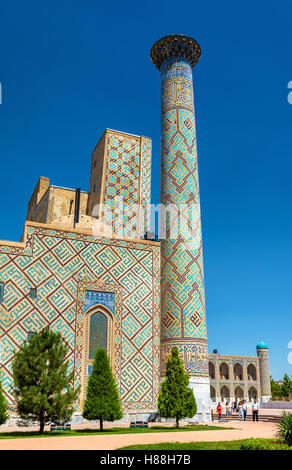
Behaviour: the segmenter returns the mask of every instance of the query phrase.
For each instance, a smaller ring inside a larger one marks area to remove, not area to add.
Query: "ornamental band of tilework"
[[[114,373],[119,386],[124,411],[149,410],[156,410],[160,378],[160,248],[157,243],[120,240],[103,238],[99,240],[93,236],[68,230],[64,231],[42,224],[27,222],[25,227],[23,243],[0,242],[0,282],[5,283],[4,301],[0,303],[0,323],[1,367],[3,388],[9,404],[13,404],[12,389],[13,383],[11,362],[15,353],[31,331],[39,331],[46,326],[61,333],[63,339],[67,342],[69,350],[67,357],[70,371],[75,370],[75,384],[84,390],[88,368],[88,329],[87,316],[94,308],[106,311],[111,319],[109,326],[112,342],[110,351]],[[31,299],[29,293],[31,287],[37,288],[37,299]],[[82,404],[82,394],[78,404]]]
[[[184,361],[186,370],[193,376],[208,377],[208,363],[203,264],[199,187],[194,106],[192,74],[192,67],[198,62],[200,55],[200,47],[196,41],[186,36],[174,35],[160,39],[151,49],[151,59],[160,71],[161,82],[161,202],[166,206],[172,204],[179,208],[186,204],[194,210],[196,231],[193,237],[188,236],[187,223],[180,220],[180,232],[177,238],[171,237],[168,230],[176,220],[171,215],[166,224],[166,239],[161,241],[162,259],[162,279],[161,283],[162,295],[162,359],[165,360],[172,346],[177,346]]]

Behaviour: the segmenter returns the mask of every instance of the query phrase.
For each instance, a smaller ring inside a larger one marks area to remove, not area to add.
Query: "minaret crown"
[[[174,57],[186,59],[193,68],[199,60],[201,53],[201,49],[199,45],[196,40],[190,37],[185,35],[176,34],[174,35],[169,35],[157,41],[153,46],[151,50],[150,55],[152,61],[157,68],[160,69],[162,63],[166,60]]]

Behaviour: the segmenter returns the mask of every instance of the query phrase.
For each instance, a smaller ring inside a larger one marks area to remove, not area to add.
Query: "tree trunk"
[[[44,430],[45,423],[43,418],[40,418],[40,425],[39,434],[43,434]]]
[[[100,418],[100,431],[104,430],[103,429],[103,420],[104,419]]]
[[[179,426],[179,420],[180,419],[176,418],[176,428],[180,427]]]

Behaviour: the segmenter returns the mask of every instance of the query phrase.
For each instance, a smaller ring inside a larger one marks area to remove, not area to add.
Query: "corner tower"
[[[166,235],[161,243],[162,253],[162,372],[165,367],[165,361],[172,347],[177,347],[184,362],[198,405],[199,419],[208,419],[210,396],[210,387],[208,371],[208,360],[204,284],[199,188],[193,87],[192,69],[199,60],[201,52],[199,44],[192,38],[182,35],[169,35],[157,41],[152,48],[150,55],[153,63],[159,69],[161,78],[161,203],[167,208],[171,206],[179,211],[179,215],[173,209],[166,220]],[[179,225],[178,236],[172,236],[171,230],[175,223]],[[189,219],[191,213],[193,231],[189,236]],[[186,207],[189,211],[186,218]]]
[[[269,363],[268,346],[265,342],[261,342],[257,344],[257,353],[259,360],[260,385],[261,387],[261,397],[262,401],[269,401],[271,397],[270,371]]]
[[[150,138],[126,133],[107,128],[92,153],[91,164],[90,191],[88,206],[88,215],[98,218],[103,217],[103,221],[109,225],[117,237],[140,238],[146,232],[150,230],[151,166],[152,142]],[[102,205],[114,214],[118,211],[120,217],[111,219],[109,214],[103,214]]]

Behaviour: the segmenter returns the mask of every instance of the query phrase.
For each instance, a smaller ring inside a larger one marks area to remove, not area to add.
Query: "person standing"
[[[247,405],[245,400],[244,400],[242,405],[243,413],[243,420],[246,421],[247,411]]]
[[[229,420],[231,420],[231,407],[229,403],[230,402],[226,402],[225,410],[226,412],[226,418]]]
[[[243,415],[242,401],[239,401],[238,407],[239,419],[242,419]]]
[[[237,397],[236,397],[234,402],[233,405],[233,412],[236,412],[237,410],[238,404]]]
[[[254,399],[254,402],[252,406],[253,421],[257,421],[258,423],[258,415],[259,405],[256,399]]]
[[[217,406],[218,420],[222,419],[221,418],[222,410],[222,406],[220,402],[219,402]]]

